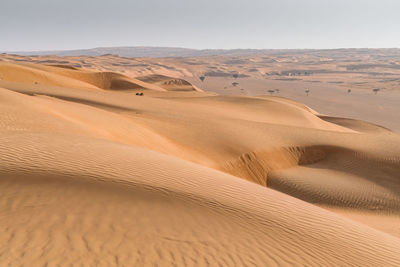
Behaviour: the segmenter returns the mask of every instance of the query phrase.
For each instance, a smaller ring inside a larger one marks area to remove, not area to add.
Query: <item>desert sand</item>
[[[214,92],[205,85],[211,78],[201,82],[193,71],[177,63],[183,59],[127,59],[109,55],[97,57],[28,57],[4,54],[0,56],[0,226],[0,265],[25,266],[89,265],[110,266],[305,266],[400,266],[400,135],[386,127],[354,118],[339,117],[276,94],[269,96],[248,91],[242,94]],[[163,61],[175,61],[174,69],[161,67]],[[398,126],[395,117],[388,117],[386,125]],[[129,66],[135,60],[139,66]]]
[[[400,132],[400,121],[398,117],[400,108],[400,49],[346,49],[322,50],[198,50],[155,48],[101,48],[92,50],[61,51],[47,52],[62,55],[77,55],[68,57],[52,56],[24,56],[1,54],[0,61],[24,63],[36,63],[76,68],[83,68],[101,72],[113,72],[136,78],[151,75],[160,75],[181,78],[206,91],[215,92],[221,95],[243,95],[247,96],[272,95],[288,98],[307,105],[320,113],[332,116],[362,120]],[[376,95],[372,90],[376,88],[380,90]],[[203,76],[205,79],[202,83],[199,78]],[[304,93],[308,88],[309,94]],[[132,55],[141,56],[133,58]],[[235,79],[234,74],[239,75]]]

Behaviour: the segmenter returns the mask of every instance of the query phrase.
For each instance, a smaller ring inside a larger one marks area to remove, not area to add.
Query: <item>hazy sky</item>
[[[171,46],[195,48],[327,48],[350,47],[400,47],[400,0],[205,0],[199,1],[181,0],[8,0],[0,0],[0,51],[41,50],[88,48],[104,46]]]

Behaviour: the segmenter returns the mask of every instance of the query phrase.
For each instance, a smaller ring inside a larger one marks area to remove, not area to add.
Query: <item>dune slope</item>
[[[78,88],[90,88],[105,89],[120,90],[141,89],[164,90],[164,89],[156,85],[146,83],[141,81],[121,74],[110,72],[97,72],[65,66],[45,65],[25,63],[20,63],[0,62],[0,79],[8,81],[49,85]]]
[[[69,255],[67,260],[62,259],[63,264],[83,262],[87,264],[167,264],[173,262],[184,265],[211,264],[231,265],[264,264],[272,265],[293,264],[337,265],[350,264],[369,266],[399,264],[400,239],[347,220],[339,216],[306,203],[234,177],[177,159],[130,146],[91,139],[59,135],[33,134],[3,134],[1,140],[2,178],[2,243],[8,246],[2,246],[0,261],[14,265],[27,264],[41,265],[61,263],[60,255]]]

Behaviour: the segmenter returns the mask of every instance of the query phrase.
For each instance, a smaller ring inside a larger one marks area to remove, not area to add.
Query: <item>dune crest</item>
[[[96,72],[78,68],[68,65],[45,65],[25,63],[18,63],[0,62],[0,76],[2,80],[34,84],[52,85],[77,88],[95,88],[111,90],[146,90],[146,89],[159,91],[172,90],[187,90],[202,91],[183,79],[176,79],[164,76],[159,86],[156,82],[149,83],[117,73],[105,71]]]

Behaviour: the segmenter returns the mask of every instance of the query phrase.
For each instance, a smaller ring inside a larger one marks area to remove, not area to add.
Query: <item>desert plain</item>
[[[400,49],[343,49],[339,50],[278,50],[178,57],[129,57],[116,54],[63,56],[0,54],[0,266],[11,266],[319,266],[400,266],[400,83]]]

